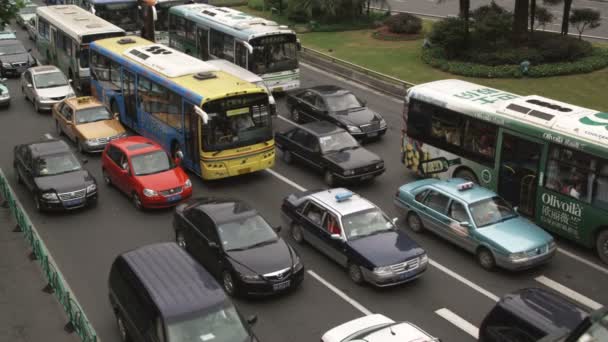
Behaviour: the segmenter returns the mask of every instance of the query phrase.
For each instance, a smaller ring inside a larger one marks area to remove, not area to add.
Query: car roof
[[[343,216],[353,213],[375,208],[377,207],[369,201],[345,188],[335,188],[321,191],[308,195],[308,197],[315,200],[324,206]],[[336,195],[347,193],[352,193],[351,197],[345,200],[339,202],[336,198]]]
[[[79,109],[89,108],[94,107],[104,106],[103,103],[98,100],[94,97],[90,96],[83,96],[79,97],[74,97],[64,100],[64,102],[74,109],[78,110]]]
[[[209,273],[196,261],[174,242],[147,245],[125,253],[121,255],[139,279],[146,289],[164,318],[178,317],[201,311],[206,308],[213,307],[226,301],[226,297],[221,287]]]
[[[163,150],[161,146],[155,142],[149,139],[142,136],[131,136],[111,141],[110,144],[119,148],[128,155],[135,155],[159,150]]]
[[[497,197],[496,193],[477,184],[473,184],[472,188],[464,190],[458,190],[458,185],[469,182],[467,180],[460,178],[452,178],[452,179],[435,182],[428,185],[428,187],[438,189],[454,198],[456,198],[468,204],[474,203],[488,198]]]
[[[47,140],[31,143],[27,145],[32,153],[33,158],[49,155],[60,153],[71,152],[70,148],[65,141],[57,139]]]
[[[321,86],[317,86],[309,88],[317,92],[322,95],[326,96],[339,95],[350,93],[350,91],[334,85],[319,85]]]
[[[196,208],[202,211],[206,214],[217,224],[234,221],[240,218],[258,215],[258,212],[246,202],[237,199],[227,198],[198,198],[193,201],[195,204],[188,207],[191,208]]]
[[[341,132],[346,132],[345,130],[329,122],[325,121],[315,121],[305,124],[299,125],[299,128],[303,129],[308,132],[316,136],[323,136],[332,135]]]
[[[61,70],[55,66],[51,65],[44,65],[42,66],[38,66],[29,68],[29,69],[32,73],[33,74],[40,74],[54,72],[61,72]]]

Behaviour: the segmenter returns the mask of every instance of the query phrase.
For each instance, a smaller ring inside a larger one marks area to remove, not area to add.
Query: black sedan
[[[282,153],[283,160],[288,164],[297,159],[309,165],[318,171],[323,172],[325,181],[330,187],[339,181],[361,181],[371,179],[382,174],[385,170],[383,160],[377,155],[360,146],[358,142],[346,131],[328,122],[313,122],[298,126],[285,132],[275,134],[275,144]]]
[[[220,282],[228,295],[270,295],[297,288],[304,279],[304,267],[298,255],[292,247],[276,234],[279,228],[273,229],[257,211],[244,202],[239,200],[208,198],[199,198],[191,200],[176,207],[173,223],[177,243],[184,248]]]
[[[14,164],[15,173],[18,183],[23,184],[33,193],[36,209],[40,211],[47,210],[57,210],[74,209],[97,203],[97,184],[95,179],[87,170],[83,169],[80,162],[65,142],[61,140],[47,140],[28,144],[17,145],[14,149]]]
[[[315,121],[327,121],[333,123],[346,130],[357,139],[374,138],[384,135],[387,129],[387,124],[380,114],[374,112],[366,107],[366,103],[355,96],[352,92],[335,86],[326,85],[301,89],[295,92],[289,93],[286,98],[291,117],[295,122],[300,123]]]
[[[31,49],[26,50],[21,42],[15,39],[8,39],[6,40],[0,40],[0,73],[3,77],[20,75],[28,68],[37,65],[37,61],[30,53]]]

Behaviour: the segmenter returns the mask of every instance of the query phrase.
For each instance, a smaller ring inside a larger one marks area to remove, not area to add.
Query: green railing
[[[32,249],[30,256],[33,260],[38,260],[46,277],[48,283],[44,290],[55,295],[67,314],[69,320],[64,329],[69,332],[76,332],[83,342],[100,342],[96,334],[81,307],[76,300],[72,292],[45,245],[11,188],[5,175],[0,167],[0,200],[4,200],[5,206],[9,208],[17,223],[14,231],[22,231],[26,240],[28,241]]]

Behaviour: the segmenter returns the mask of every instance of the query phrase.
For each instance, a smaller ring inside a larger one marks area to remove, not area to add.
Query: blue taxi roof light
[[[349,199],[354,195],[352,192],[348,191],[344,192],[342,192],[335,195],[336,200],[337,202],[341,202],[345,201]]]

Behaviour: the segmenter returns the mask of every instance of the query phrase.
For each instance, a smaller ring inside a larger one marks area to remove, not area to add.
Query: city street
[[[505,293],[524,287],[551,287],[592,308],[608,303],[608,270],[592,252],[558,240],[560,251],[551,263],[543,267],[520,273],[501,271],[489,273],[480,268],[473,256],[428,233],[417,235],[410,232],[401,218],[398,225],[428,251],[431,262],[425,275],[414,282],[394,288],[378,289],[353,284],[344,270],[309,246],[293,245],[301,254],[307,273],[302,287],[293,293],[278,297],[254,300],[237,300],[237,305],[245,315],[256,314],[259,321],[253,328],[261,341],[291,342],[318,341],[325,331],[348,320],[370,313],[381,313],[393,319],[410,321],[445,341],[473,341],[476,336],[476,329],[498,298]],[[119,341],[119,334],[108,301],[107,279],[111,263],[118,254],[145,244],[173,240],[172,210],[142,212],[135,210],[126,196],[102,183],[99,155],[87,155],[88,162],[85,166],[97,179],[99,186],[99,203],[97,208],[57,214],[41,214],[35,211],[31,194],[16,182],[12,165],[14,145],[47,138],[56,135],[50,114],[39,114],[22,97],[18,79],[6,81],[13,99],[10,108],[0,111],[0,165],[52,254],[102,341],[107,342]],[[370,183],[357,185],[351,189],[376,203],[392,217],[398,216],[391,201],[397,187],[414,179],[400,161],[400,143],[403,102],[374,92],[302,64],[301,77],[303,87],[321,84],[335,84],[352,90],[367,101],[370,108],[382,114],[388,123],[388,132],[382,139],[365,146],[384,158],[387,172]],[[325,188],[323,177],[300,165],[287,165],[278,158],[274,169],[244,176],[206,183],[191,173],[195,196],[218,196],[240,198],[254,205],[273,226],[280,225],[280,205],[284,197],[295,191]],[[274,122],[276,131],[283,131],[292,126],[284,104],[284,99],[280,99],[279,115]],[[395,9],[425,12],[425,7],[412,8],[408,3],[393,0]],[[22,29],[17,29],[18,37],[29,47],[33,47]],[[608,13],[608,4],[586,1],[597,6],[603,5]],[[289,241],[287,226],[280,233]],[[445,5],[455,8],[455,0]],[[429,2],[428,9],[436,6]]]
[[[446,16],[458,14],[458,0],[445,0],[441,1],[435,0],[426,0],[422,1],[408,0],[386,0],[392,10],[401,11],[414,12],[418,14],[426,14],[434,16]],[[590,8],[600,11],[601,15],[601,26],[595,29],[584,30],[584,35],[601,37],[608,39],[608,2],[599,0],[574,0],[571,8]],[[536,6],[543,6],[548,8],[554,16],[554,21],[547,26],[546,30],[561,31],[561,21],[563,10],[563,4],[553,5],[545,5],[542,1],[538,1]],[[514,7],[514,0],[496,0],[495,3],[504,8],[512,12]],[[490,1],[478,0],[471,0],[471,7],[472,10],[480,6],[485,5],[490,3]],[[579,34],[574,26],[570,26],[569,33]]]

